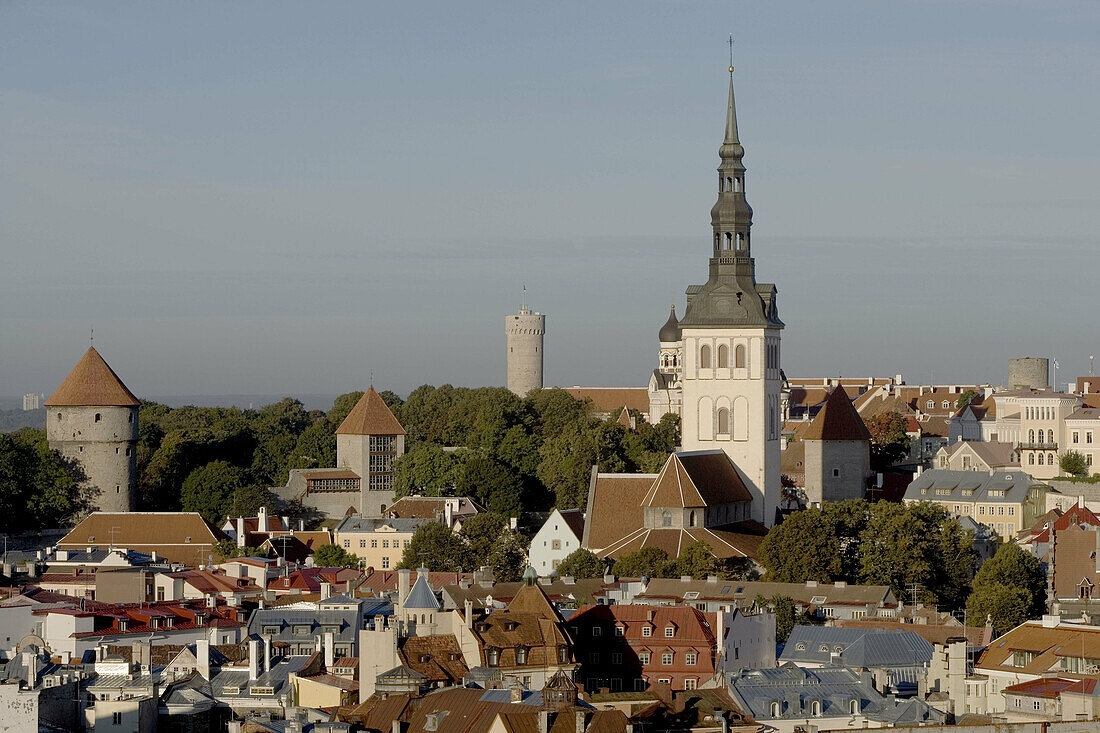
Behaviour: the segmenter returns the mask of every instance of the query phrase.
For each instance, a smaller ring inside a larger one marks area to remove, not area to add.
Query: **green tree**
[[[700,541],[696,541],[682,549],[678,557],[672,560],[665,572],[673,577],[688,576],[695,578],[704,578],[709,575],[718,575],[722,569],[721,563],[713,556],[708,545]]]
[[[1028,619],[1028,609],[1031,604],[1030,594],[1023,588],[1015,586],[1004,586],[984,585],[974,589],[967,601],[967,615],[972,625],[979,625],[991,620],[994,633],[999,636],[1021,624]]]
[[[876,471],[881,471],[904,460],[909,455],[910,440],[907,434],[907,418],[897,411],[887,411],[875,415],[864,421],[871,435],[871,468]]]
[[[555,571],[559,577],[594,578],[601,577],[605,574],[607,563],[589,550],[582,548],[578,548],[564,558]]]
[[[0,530],[8,533],[63,526],[74,522],[89,510],[98,491],[85,485],[86,478],[79,464],[49,449],[44,431],[25,428],[12,433],[0,434]]]
[[[973,576],[976,557],[971,533],[967,532],[940,506],[927,502],[904,505],[887,502],[873,504],[873,512],[861,537],[861,579],[863,583],[889,585],[897,598],[906,597],[911,586],[915,584],[924,589],[924,600],[937,603],[949,610],[959,609],[964,604]]]
[[[397,569],[416,569],[422,566],[434,571],[462,572],[467,556],[467,545],[463,539],[449,528],[438,522],[427,522],[416,529],[408,546],[404,548],[401,562],[397,565]]]
[[[623,556],[614,561],[613,572],[618,578],[629,577],[662,577],[666,575],[670,566],[670,558],[662,549],[654,547],[647,547],[632,553]]]
[[[537,430],[544,438],[559,434],[571,425],[588,423],[590,416],[590,406],[585,402],[577,399],[564,389],[555,388],[532,392],[523,399],[533,409],[537,417]]]
[[[273,514],[281,504],[278,497],[266,487],[253,484],[239,486],[234,489],[230,497],[227,512],[228,517],[257,517],[260,508],[266,508]]]
[[[364,394],[364,391],[355,391],[339,395],[334,401],[333,407],[328,412],[326,416],[326,422],[330,428],[330,432],[334,432],[344,420]]]
[[[354,568],[359,566],[359,558],[336,545],[332,544],[326,544],[317,548],[312,555],[315,567],[343,567]]]
[[[808,580],[830,582],[839,577],[843,569],[840,544],[832,526],[824,520],[820,511],[816,509],[808,509],[788,515],[783,522],[771,528],[759,547],[759,557],[765,569],[767,581],[802,583]]]
[[[1017,588],[1025,591],[1028,602],[1024,609],[1025,616],[1032,618],[1040,617],[1046,610],[1046,575],[1038,558],[1013,543],[1001,544],[994,556],[983,563],[973,581],[974,593],[979,593],[979,598],[987,602],[992,596],[984,591],[990,588]],[[968,609],[971,604],[969,599],[967,603]],[[982,614],[979,618],[984,619],[986,615]]]
[[[240,547],[234,540],[222,540],[214,543],[214,554],[225,560],[241,557],[251,557],[258,556],[260,552],[259,548],[251,547]]]
[[[286,485],[290,469],[306,469],[336,466],[336,438],[334,429],[326,419],[312,424],[298,435],[294,446],[287,457],[284,469],[276,481],[274,485]]]
[[[567,425],[562,432],[546,439],[540,450],[540,460],[537,472],[539,480],[555,495],[557,509],[581,508],[585,504],[592,465],[597,465],[600,471],[621,472],[628,468],[622,454],[623,429],[616,424],[595,423],[590,425],[574,424]]]
[[[1059,466],[1062,472],[1069,475],[1080,478],[1085,478],[1089,476],[1089,468],[1085,456],[1077,451],[1071,450],[1063,453],[1059,458]]]
[[[527,565],[527,558],[526,547],[521,535],[505,526],[499,533],[486,559],[485,563],[493,569],[495,578],[502,582],[515,582],[520,580]],[[474,567],[471,563],[470,568]]]
[[[457,453],[444,451],[442,447],[431,443],[420,443],[395,460],[394,473],[395,492],[398,497],[415,494],[427,496],[454,496],[460,461]]]
[[[228,516],[234,494],[244,486],[244,470],[221,460],[211,462],[192,471],[183,482],[181,494],[182,511],[198,512],[209,522],[218,524]]]
[[[292,398],[285,398],[280,401],[263,407],[252,415],[250,423],[256,442],[252,457],[252,474],[256,481],[270,486],[275,483],[285,484],[287,473],[287,459],[294,449],[301,433],[314,421],[305,410],[301,402]]]
[[[785,643],[791,634],[798,615],[794,601],[790,597],[778,596],[768,599],[758,596],[756,600],[757,607],[770,609],[776,614],[776,643]]]
[[[859,583],[861,568],[861,537],[869,521],[874,504],[862,499],[824,503],[820,509],[822,518],[829,529],[829,533],[837,538],[841,568],[837,577],[851,583]]]
[[[957,400],[955,406],[956,411],[960,410],[970,404],[977,395],[977,393],[973,390],[969,389],[964,391]]]
[[[469,450],[457,475],[456,490],[457,495],[472,497],[491,512],[512,516],[518,515],[522,508],[522,498],[523,484],[520,478],[506,466],[489,456]]]

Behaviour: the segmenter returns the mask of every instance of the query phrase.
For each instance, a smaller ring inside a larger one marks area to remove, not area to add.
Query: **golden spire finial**
[[[733,35],[734,34],[730,33],[729,38],[729,73],[732,75],[734,71],[733,60]]]

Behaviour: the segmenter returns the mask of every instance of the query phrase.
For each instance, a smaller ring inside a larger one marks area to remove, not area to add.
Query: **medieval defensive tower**
[[[529,310],[524,299],[523,303],[517,314],[506,316],[507,351],[507,388],[521,397],[536,389],[543,389],[543,340],[545,329],[545,315]]]
[[[127,388],[94,348],[90,347],[59,387],[44,404],[47,409],[46,430],[49,446],[68,458],[78,461],[84,470],[88,485],[100,490],[92,500],[99,510],[113,512],[131,511],[136,488],[136,445],[138,437],[138,410],[140,402]]]

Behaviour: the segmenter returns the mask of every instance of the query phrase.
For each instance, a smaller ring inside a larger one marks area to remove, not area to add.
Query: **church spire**
[[[745,151],[739,141],[736,116],[731,35],[730,42],[729,89],[723,142],[719,150],[720,162],[718,169],[718,199],[711,211],[713,235],[713,251],[711,261],[712,274],[753,277],[753,266],[750,247],[750,234],[752,211],[745,198],[745,169],[742,160]]]

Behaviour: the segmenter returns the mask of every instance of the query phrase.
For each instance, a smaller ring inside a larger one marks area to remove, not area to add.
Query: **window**
[[[648,626],[642,626],[642,637],[651,637],[652,631],[652,627]]]
[[[602,635],[602,631],[601,627],[597,626],[593,626],[591,629],[591,637],[599,637]]]
[[[839,477],[840,475],[840,471],[838,468],[834,468],[833,471],[833,477]]]
[[[551,550],[561,550],[561,540],[556,539],[551,541]]]
[[[821,703],[818,699],[811,702],[811,715],[817,717],[821,716]]]
[[[94,420],[97,423],[101,421],[101,413],[95,413]]]
[[[672,527],[672,517],[670,513],[666,511],[662,515],[662,527]]]
[[[697,678],[686,678],[684,681],[684,690],[693,690],[697,689]]]
[[[390,565],[390,557],[386,556],[382,558],[382,568],[385,569],[389,569]]]
[[[717,412],[717,433],[729,435],[730,430],[729,409],[722,407]]]
[[[122,725],[122,712],[112,712],[112,725],[118,726]],[[98,420],[98,414],[97,417]]]
[[[623,654],[620,652],[613,652],[611,655],[611,660],[612,664],[616,665],[620,665],[623,661]]]
[[[359,542],[359,547],[362,548],[366,548],[366,540],[362,538]]]
[[[646,651],[641,651],[643,652],[639,652],[639,660],[641,664],[646,665],[650,664],[650,652]]]
[[[614,635],[617,637],[624,637],[624,626],[614,626]]]
[[[697,653],[693,652],[688,652],[685,656],[685,664],[690,665],[695,665],[697,662]]]
[[[1078,431],[1073,431],[1072,434],[1072,443],[1076,444],[1079,443],[1079,435]]]
[[[709,345],[703,345],[700,349],[700,368],[707,369],[711,368],[711,350]]]
[[[675,631],[675,626],[666,626],[664,630],[664,637],[669,638],[674,637]]]
[[[343,547],[346,548],[350,548],[351,544],[350,545],[350,540],[344,538],[343,543]]]
[[[781,707],[779,701],[772,701],[770,704],[770,716],[774,718],[780,717],[781,713]]]
[[[717,368],[728,368],[729,364],[729,350],[727,345],[723,344],[718,346],[717,355]]]
[[[667,666],[672,665],[673,661],[673,653],[669,652],[662,653],[662,665]]]
[[[744,369],[746,365],[746,350],[744,345],[737,345],[735,349],[735,368]]]
[[[849,700],[849,714],[859,714],[859,701],[855,699]]]
[[[370,544],[371,548],[377,548],[378,546],[378,540],[376,539],[372,539],[371,541],[370,539]]]

